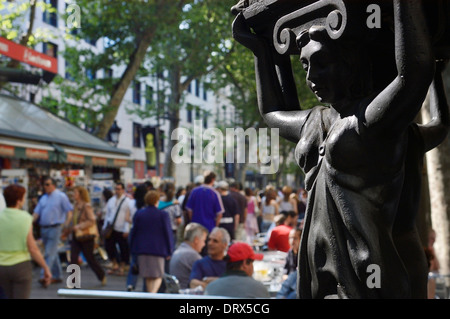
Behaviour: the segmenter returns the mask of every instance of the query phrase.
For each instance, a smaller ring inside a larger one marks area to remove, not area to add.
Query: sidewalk
[[[122,291],[126,291],[126,276],[121,276],[107,275],[107,283],[104,287],[102,285],[88,265],[84,265],[80,267],[81,273],[81,289],[103,290]],[[68,266],[63,264],[63,282],[51,285],[46,288],[44,288],[38,283],[40,268],[36,266],[33,270],[33,278],[32,289],[30,299],[67,299],[67,297],[60,297],[57,293],[58,289],[67,289],[66,281],[71,272],[64,273]],[[142,278],[139,278],[137,284],[137,288],[136,292],[142,292]],[[104,267],[104,268],[106,272],[106,267]]]

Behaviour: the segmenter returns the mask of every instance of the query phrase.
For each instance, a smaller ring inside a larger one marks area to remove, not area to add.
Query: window
[[[53,12],[48,12],[48,10],[44,11],[43,16],[43,21],[55,27],[57,27],[57,0],[45,0],[44,2],[49,5],[51,6]]]
[[[188,85],[188,88],[187,89],[188,93],[192,93],[191,85],[192,83],[191,81]]]
[[[96,46],[97,40],[98,39],[95,39],[85,38],[85,41],[89,44],[93,46]]]
[[[68,61],[66,59],[65,61],[65,79],[72,81],[74,80],[74,78],[70,72],[69,71],[70,65]]]
[[[140,82],[135,80],[133,86],[133,103],[138,104],[140,105],[141,101],[141,84]]]
[[[105,68],[104,71],[104,78],[112,78],[113,76],[113,70],[110,68]]]
[[[57,45],[50,42],[44,42],[43,45],[43,53],[47,55],[52,57],[57,58],[58,47]]]
[[[207,91],[204,87],[203,94],[203,100],[206,101],[207,101]]]
[[[192,109],[188,108],[187,111],[187,121],[188,123],[192,123]]]
[[[200,97],[200,82],[199,80],[195,80],[195,95],[198,97]]]
[[[132,140],[133,147],[141,148],[141,144],[142,126],[143,125],[136,123],[133,122],[133,142]]]
[[[164,130],[159,130],[159,142],[160,150],[158,151],[163,152],[164,152],[164,139],[165,135]]]
[[[203,118],[203,128],[206,129],[208,128],[208,114],[205,112],[204,111]]]
[[[152,86],[146,85],[146,89],[145,96],[146,105],[148,105],[148,106],[153,104],[153,96],[154,90]]]
[[[95,80],[96,78],[96,72],[91,69],[87,69],[86,72],[86,77],[90,80]]]
[[[201,116],[201,112],[199,108],[195,108],[195,119],[198,120],[199,120]]]

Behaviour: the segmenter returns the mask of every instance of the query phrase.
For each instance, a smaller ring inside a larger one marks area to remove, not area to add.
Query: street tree
[[[185,4],[181,9],[176,12],[177,18],[174,19],[174,23],[167,24],[165,30],[159,30],[148,54],[149,60],[148,68],[145,68],[146,72],[158,73],[163,79],[161,87],[158,91],[160,102],[149,106],[145,111],[129,109],[130,112],[135,112],[144,118],[154,116],[157,111],[160,118],[169,121],[169,128],[166,134],[170,137],[173,131],[180,126],[180,110],[185,106],[184,97],[190,84],[195,80],[207,82],[208,76],[227,60],[233,49],[230,25],[232,17],[230,13],[230,7],[234,4],[233,0],[220,1],[212,0],[196,0]],[[163,176],[174,176],[175,166],[172,160],[170,152],[166,152]],[[172,149],[176,141],[168,139],[168,150]],[[191,105],[187,107],[196,108]]]
[[[429,192],[431,216],[431,221],[430,226],[435,230],[436,234],[435,250],[441,267],[440,272],[446,274],[450,274],[450,198],[449,194],[450,186],[450,139],[448,136],[442,144],[430,151],[426,155],[426,167],[427,171]],[[445,89],[447,97],[450,97],[450,63],[443,74]],[[422,109],[423,122],[426,123],[431,120],[429,110],[427,106],[429,103],[429,95]]]
[[[45,105],[64,113],[68,120],[85,128],[104,140],[113,123],[127,90],[148,56],[149,48],[153,45],[157,32],[162,32],[177,19],[177,14],[188,0],[152,0],[146,1],[132,0],[128,1],[110,0],[78,0],[77,4],[80,9],[81,28],[74,27],[66,31],[66,42],[64,56],[66,60],[66,79],[59,77],[55,79],[57,90],[62,94],[54,95],[50,89]],[[95,43],[100,40],[104,41],[103,50],[98,50],[86,44]],[[113,67],[117,73],[112,74]]]

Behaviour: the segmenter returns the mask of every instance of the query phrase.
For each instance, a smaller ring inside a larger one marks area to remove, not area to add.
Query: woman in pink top
[[[251,188],[245,188],[245,193],[247,201],[247,215],[245,223],[245,228],[247,239],[248,244],[252,244],[255,236],[259,231],[259,230],[256,213],[257,206],[256,199]]]

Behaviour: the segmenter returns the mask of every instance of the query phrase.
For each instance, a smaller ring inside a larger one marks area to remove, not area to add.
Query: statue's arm
[[[271,47],[267,41],[252,33],[247,25],[242,13],[239,13],[233,23],[233,36],[237,41],[251,50],[254,54],[255,66],[257,95],[258,99],[258,107],[261,115],[269,127],[279,128],[279,134],[283,137],[295,142],[299,141],[301,128],[310,111],[301,111],[299,103],[296,88],[292,72],[292,68],[289,55],[281,56]]]
[[[368,131],[377,135],[384,134],[391,136],[401,134],[414,119],[419,111],[432,81],[434,72],[434,58],[425,19],[422,10],[422,1],[418,0],[411,1],[399,0],[393,0],[394,10],[395,56],[398,75],[367,107],[364,114],[364,123]]]
[[[436,63],[436,73],[432,84],[430,87],[430,115],[431,119],[430,122],[424,125],[419,125],[419,128],[424,141],[425,151],[429,151],[443,142],[447,135],[450,127],[449,107],[445,92],[442,74],[445,68],[445,64],[442,60]]]

